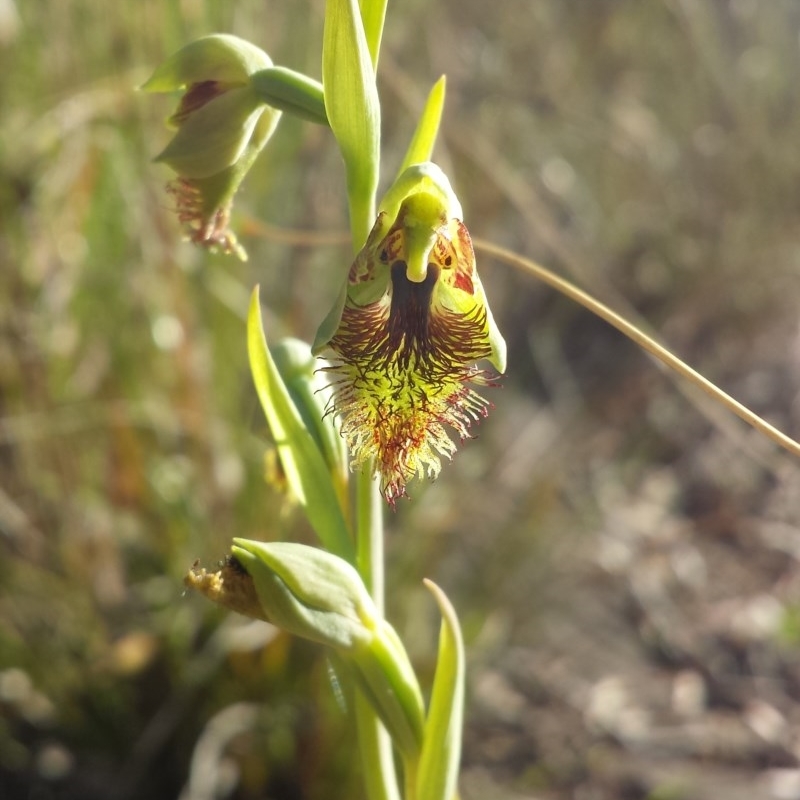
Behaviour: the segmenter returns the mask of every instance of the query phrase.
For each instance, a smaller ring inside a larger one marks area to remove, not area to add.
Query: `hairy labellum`
[[[388,227],[385,213],[380,216],[366,244],[350,268],[344,306],[337,329],[326,344],[335,354],[328,369],[334,393],[330,410],[341,417],[342,432],[350,449],[353,468],[373,459],[384,496],[391,505],[406,493],[405,484],[414,477],[435,478],[441,469],[441,457],[451,458],[457,448],[447,431],[467,439],[471,424],[486,416],[490,405],[468,385],[491,385],[497,375],[480,369],[474,363],[487,358],[502,370],[504,357],[477,273],[469,234],[460,219],[442,217],[426,237],[420,237],[409,207],[402,206],[394,224]],[[415,243],[423,239],[426,243],[424,278],[417,283],[409,278],[408,263]]]

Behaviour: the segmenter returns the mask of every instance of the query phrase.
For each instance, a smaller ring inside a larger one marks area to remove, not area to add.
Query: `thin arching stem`
[[[800,444],[767,422],[754,412],[733,398],[630,322],[568,281],[533,261],[492,243],[475,238],[474,243],[476,250],[493,257],[535,277],[562,294],[581,305],[611,325],[661,362],[774,442],[795,456],[800,456]]]

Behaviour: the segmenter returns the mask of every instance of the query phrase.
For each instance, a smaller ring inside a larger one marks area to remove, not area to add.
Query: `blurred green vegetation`
[[[313,336],[349,261],[341,164],[327,132],[286,119],[244,187],[233,222],[251,257],[245,265],[182,244],[163,186],[169,174],[150,160],[166,142],[170,100],[135,93],[155,65],[190,39],[212,31],[236,32],[266,49],[275,61],[318,77],[323,2],[151,0],[134,4],[0,0],[0,753],[0,798],[316,798],[361,796],[349,725],[319,650],[220,613],[197,597],[183,597],[182,576],[197,557],[210,565],[225,554],[231,537],[311,539],[304,522],[263,479],[266,434],[247,371],[243,320],[252,284],[261,283],[269,336]],[[389,523],[389,612],[424,675],[431,672],[438,622],[420,580],[428,575],[447,588],[468,636],[471,673],[464,770],[464,798],[788,797],[798,778],[800,667],[797,644],[798,466],[712,406],[682,393],[629,343],[581,310],[505,267],[481,261],[482,278],[510,347],[510,369],[492,414],[432,487],[414,486]],[[387,178],[402,156],[426,91],[441,72],[449,76],[440,160],[458,189],[472,235],[504,243],[561,271],[633,319],[641,315],[678,354],[795,437],[800,433],[800,341],[797,323],[800,192],[800,7],[792,0],[595,0],[591,3],[409,0],[390,4],[381,69]]]

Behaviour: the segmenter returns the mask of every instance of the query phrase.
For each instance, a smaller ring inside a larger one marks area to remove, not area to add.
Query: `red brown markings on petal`
[[[398,261],[402,261],[404,257],[405,237],[405,232],[401,227],[395,226],[374,249],[380,264],[384,268],[394,264]]]
[[[460,368],[475,361],[488,357],[491,353],[491,346],[486,340],[485,330],[486,326],[486,311],[477,305],[470,313],[463,314],[445,309],[438,309],[432,314],[430,327],[433,357],[441,364],[444,370],[449,371]]]
[[[471,295],[474,295],[474,285],[470,274],[462,269],[462,262],[459,260],[455,273],[455,278],[453,284],[454,288],[459,289]]]
[[[340,324],[336,334],[331,341],[330,346],[345,361],[356,363],[371,361],[386,350],[388,306],[383,302],[379,301],[366,306],[345,306]]]
[[[453,286],[466,292],[473,296],[474,293],[473,275],[475,260],[474,253],[470,236],[466,227],[462,222],[455,220],[458,240],[458,257],[456,262],[455,275]]]
[[[457,243],[453,241],[450,230],[447,226],[443,226],[438,229],[433,251],[435,256],[434,260],[446,271],[457,264],[458,256]],[[458,222],[454,219],[453,222]]]
[[[404,262],[398,262],[393,266],[391,307],[384,300],[363,307],[345,306],[338,332],[331,341],[331,347],[343,360],[362,370],[380,369],[390,375],[405,374],[408,381],[408,371],[418,371],[422,381],[467,380],[468,364],[491,355],[491,348],[485,338],[486,310],[478,306],[465,315],[438,306],[432,309],[430,299],[436,280],[436,267],[430,266],[425,282],[418,284],[406,280]]]
[[[350,268],[348,275],[348,282],[352,285],[366,282],[372,279],[374,274],[374,265],[366,250],[362,250],[356,258]]]
[[[230,84],[225,84],[218,81],[210,80],[192,83],[183,96],[176,111],[169,119],[171,124],[180,126],[190,114],[198,110],[215,98],[231,88]]]

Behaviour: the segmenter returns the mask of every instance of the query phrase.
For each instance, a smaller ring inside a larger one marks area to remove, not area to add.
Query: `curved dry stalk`
[[[767,422],[757,414],[740,403],[627,320],[574,285],[533,261],[492,243],[478,239],[473,239],[475,249],[528,273],[590,311],[618,330],[647,352],[784,449],[796,456],[800,456],[800,444]]]
[[[313,248],[327,246],[342,246],[349,245],[351,241],[350,233],[343,229],[321,230],[315,230],[303,228],[291,228],[274,225],[257,218],[249,217],[242,223],[242,234],[289,246]]]

